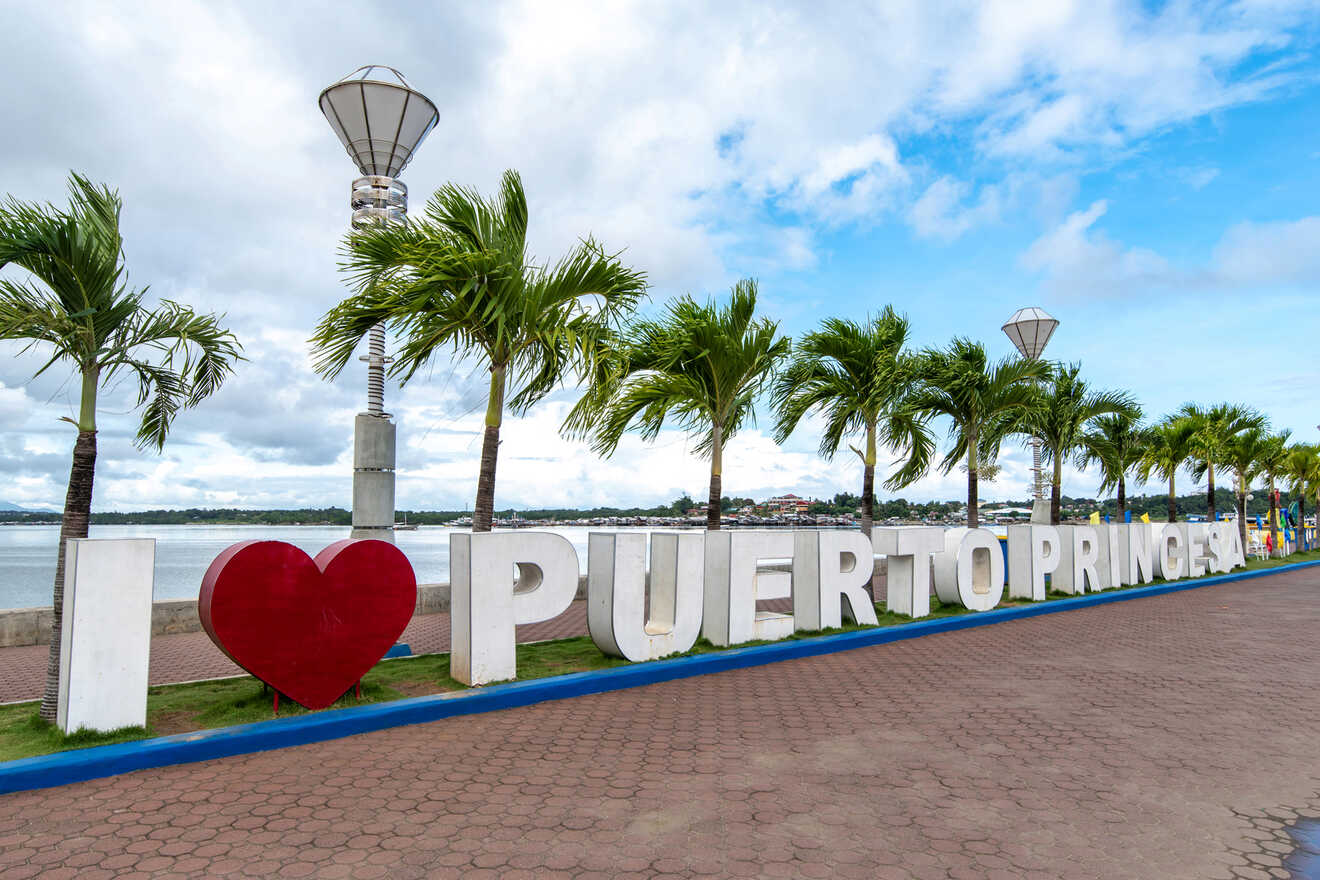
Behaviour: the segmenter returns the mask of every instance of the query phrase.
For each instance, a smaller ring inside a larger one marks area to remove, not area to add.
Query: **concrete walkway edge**
[[[771,644],[512,683],[316,713],[303,716],[61,752],[0,763],[0,794],[52,787],[152,768],[214,759],[324,741],[389,728],[605,692],[799,658],[823,655],[935,634],[1250,579],[1318,566],[1320,560],[1149,586],[1115,590],[1009,608]]]

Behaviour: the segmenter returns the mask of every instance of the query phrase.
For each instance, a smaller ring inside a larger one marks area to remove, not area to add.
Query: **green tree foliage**
[[[1084,461],[1086,429],[1092,421],[1106,415],[1121,415],[1136,419],[1140,412],[1134,400],[1126,393],[1091,390],[1086,382],[1080,378],[1080,364],[1055,365],[1039,393],[1039,404],[1029,412],[1022,422],[1022,430],[1039,438],[1043,442],[1047,460],[1053,464],[1051,487],[1051,523],[1060,523],[1062,488],[1062,470],[1065,462],[1076,458]]]
[[[1253,426],[1233,436],[1220,450],[1220,465],[1231,469],[1234,474],[1236,484],[1234,493],[1239,519],[1239,529],[1243,547],[1247,546],[1246,512],[1247,498],[1252,484],[1263,472],[1264,462],[1272,444],[1269,434],[1262,428]]]
[[[26,272],[26,278],[0,278],[0,340],[18,341],[47,359],[37,374],[57,366],[77,374],[81,390],[77,421],[65,418],[78,429],[60,536],[53,593],[54,617],[41,718],[54,721],[59,698],[59,668],[66,544],[68,539],[87,537],[96,461],[98,395],[105,386],[126,375],[136,380],[140,422],[137,433],[138,446],[162,449],[176,414],[196,405],[217,391],[241,357],[241,347],[231,332],[221,326],[222,316],[195,313],[190,307],[168,300],[149,306],[143,290],[128,287],[120,228],[122,202],[116,192],[74,173],[69,180],[70,199],[68,208],[23,202],[9,196],[0,207],[0,268],[11,265]]]
[[[1188,462],[1192,452],[1192,443],[1197,427],[1195,421],[1173,414],[1145,431],[1142,444],[1143,450],[1138,470],[1139,478],[1143,483],[1148,482],[1153,475],[1168,482],[1166,514],[1168,522],[1176,522],[1179,506],[1176,490],[1176,480],[1179,470]]]
[[[1267,488],[1270,505],[1270,527],[1274,537],[1273,545],[1282,556],[1282,543],[1279,536],[1280,516],[1278,504],[1279,495],[1277,491],[1279,482],[1288,478],[1289,449],[1288,442],[1291,432],[1287,429],[1269,435],[1260,456],[1259,464],[1263,475],[1267,481]]]
[[[990,364],[983,344],[956,337],[946,349],[928,349],[923,352],[919,370],[919,382],[907,405],[925,418],[946,417],[949,421],[948,436],[950,448],[939,466],[946,474],[965,461],[968,471],[967,515],[969,528],[978,526],[978,465],[982,462],[994,462],[1004,438],[1020,431],[1026,419],[1034,415],[1041,404],[1033,383],[1048,376],[1048,367],[1039,361],[1011,357]]]
[[[551,265],[537,264],[527,252],[528,208],[519,174],[506,170],[498,197],[486,199],[476,191],[450,184],[435,192],[421,217],[406,224],[375,225],[358,229],[347,237],[344,270],[356,292],[323,317],[313,337],[315,368],[331,379],[344,369],[362,338],[377,324],[385,324],[402,339],[391,372],[405,383],[442,352],[471,358],[490,373],[482,452],[473,517],[473,531],[489,531],[493,510],[499,435],[505,409],[520,415],[562,383],[569,373],[588,374],[613,328],[634,308],[647,289],[644,274],[630,268],[589,238]]]
[[[923,415],[908,404],[919,373],[919,358],[905,351],[909,330],[909,321],[888,307],[864,323],[835,318],[826,319],[816,331],[807,334],[795,345],[792,360],[775,383],[772,398],[777,415],[776,441],[783,444],[804,417],[815,410],[825,418],[825,427],[818,450],[825,459],[832,459],[845,437],[862,435],[862,448],[851,446],[863,465],[861,532],[870,537],[874,512],[874,477],[879,446],[898,453],[902,466],[884,483],[890,490],[911,484],[926,473],[935,447]]]
[[[1199,481],[1204,477],[1207,481],[1207,505],[1212,519],[1215,512],[1215,467],[1236,435],[1252,428],[1264,428],[1267,422],[1262,415],[1248,406],[1226,403],[1206,407],[1187,403],[1175,415],[1186,420],[1192,427],[1190,450],[1193,477]]]
[[[1314,511],[1317,516],[1317,525],[1320,525],[1320,445],[1299,443],[1290,447],[1286,465],[1286,470],[1289,487],[1289,494],[1296,498],[1299,505],[1299,523],[1305,521],[1307,499],[1308,495],[1315,501]]]
[[[1082,438],[1082,466],[1087,467],[1093,464],[1098,466],[1101,478],[1100,490],[1102,494],[1116,489],[1116,504],[1118,517],[1122,519],[1126,510],[1126,487],[1128,477],[1135,473],[1145,452],[1144,440],[1145,432],[1141,426],[1141,411],[1135,407],[1126,411],[1107,414],[1093,420],[1090,430]]]
[[[708,529],[720,527],[722,462],[725,445],[743,426],[754,421],[754,402],[791,349],[789,339],[779,335],[777,323],[755,316],[757,288],[753,279],[737,282],[726,305],[710,301],[701,305],[686,295],[670,304],[660,319],[634,319],[600,363],[591,385],[567,418],[563,427],[566,435],[588,440],[599,455],[612,455],[626,431],[635,430],[647,441],[654,440],[668,419],[696,439],[698,453],[710,459],[710,485],[707,509]]]

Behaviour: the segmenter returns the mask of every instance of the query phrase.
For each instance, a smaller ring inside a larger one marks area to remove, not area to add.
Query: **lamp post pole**
[[[1015,312],[1001,328],[1014,344],[1025,359],[1038,360],[1059,322],[1039,307],[1026,307]],[[1050,502],[1045,498],[1042,475],[1042,440],[1034,435],[1030,440],[1032,452],[1033,498],[1031,522],[1038,524],[1049,524],[1051,520]]]
[[[326,88],[319,97],[319,106],[363,176],[354,181],[350,200],[353,226],[406,221],[407,187],[396,179],[438,120],[438,111],[430,100],[414,89],[396,69],[368,64]],[[384,325],[377,325],[368,332],[368,354],[359,359],[367,363],[367,410],[356,415],[354,427],[354,463],[351,537],[394,541],[396,437],[396,427],[384,407],[385,366],[392,360],[386,356]]]

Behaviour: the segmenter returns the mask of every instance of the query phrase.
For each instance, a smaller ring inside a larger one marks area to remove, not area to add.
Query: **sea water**
[[[91,525],[89,538],[154,538],[156,542],[154,600],[196,599],[205,571],[217,555],[234,543],[250,540],[278,540],[288,542],[313,555],[332,542],[348,538],[350,528],[343,526],[188,525]],[[59,525],[0,525],[0,609],[50,606],[59,534]],[[462,530],[436,526],[420,526],[416,531],[395,531],[396,545],[409,557],[419,584],[449,582],[449,535]],[[584,574],[586,569],[588,533],[621,529],[582,526],[545,528],[573,542]]]

